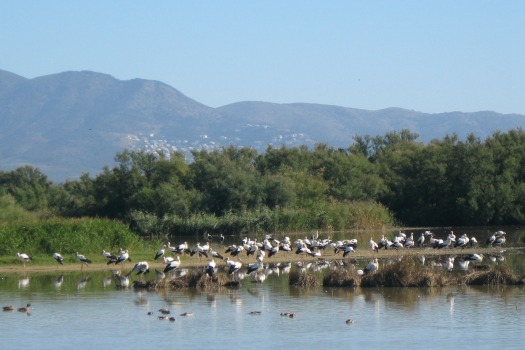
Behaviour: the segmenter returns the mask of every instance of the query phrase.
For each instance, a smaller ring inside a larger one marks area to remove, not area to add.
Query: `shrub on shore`
[[[143,242],[123,224],[115,220],[86,218],[74,219],[61,219],[57,218],[42,221],[22,223],[13,223],[0,225],[0,256],[9,256],[14,254],[18,251],[30,254],[45,254],[49,255],[58,252],[65,254],[73,254],[77,251],[90,252],[98,252],[104,249],[109,249],[121,247],[131,248],[140,246]]]
[[[355,287],[360,285],[360,278],[357,274],[353,268],[349,269],[345,268],[339,268],[333,270],[327,275],[323,278],[323,286],[328,287]]]
[[[308,271],[297,270],[290,272],[289,277],[289,282],[290,286],[307,288],[310,287],[317,287],[319,283],[317,277],[313,273]]]

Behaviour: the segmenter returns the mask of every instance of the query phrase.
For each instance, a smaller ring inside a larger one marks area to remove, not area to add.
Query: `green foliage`
[[[395,221],[408,225],[436,226],[449,225],[504,225],[525,223],[525,133],[517,128],[506,133],[497,132],[483,142],[471,134],[463,142],[455,134],[426,144],[417,141],[418,135],[406,130],[388,133],[383,136],[354,136],[354,143],[345,149],[336,149],[320,143],[313,150],[305,146],[269,148],[262,155],[250,148],[224,147],[220,149],[193,151],[193,162],[187,163],[181,152],[158,156],[144,151],[134,152],[126,150],[116,155],[117,167],[106,167],[94,179],[85,173],[77,180],[54,185],[37,169],[22,167],[10,172],[0,172],[0,196],[10,195],[18,204],[4,214],[4,222],[28,215],[19,208],[35,213],[68,217],[99,217],[122,220],[141,236],[156,237],[182,233],[199,234],[203,231],[231,230],[237,233],[256,231],[265,232],[322,228],[345,229],[388,225]]]
[[[40,253],[51,254],[58,252],[65,254],[73,254],[77,251],[98,253],[103,250],[115,249],[119,247],[138,248],[141,243],[137,236],[130,231],[125,225],[114,220],[82,218],[83,219],[57,219],[43,220],[32,223],[16,223],[0,225],[0,255],[13,255],[22,251],[29,254]]]
[[[290,209],[286,208],[279,208],[272,210],[266,208],[238,213],[231,211],[219,216],[212,214],[196,214],[183,217],[170,215],[162,217],[157,217],[153,215],[136,211],[131,214],[132,225],[141,236],[158,237],[166,236],[171,237],[196,235],[200,236],[206,232],[215,235],[222,233],[227,233],[231,235],[242,235],[254,233],[295,232],[313,231],[317,229],[337,231],[355,229],[380,229],[384,226],[391,226],[395,224],[393,216],[384,205],[373,202],[359,202],[339,203],[335,202],[321,205],[315,208]]]
[[[47,180],[47,176],[42,173],[41,171],[30,166],[23,166],[11,172],[0,172],[0,187],[2,190],[0,193],[6,193],[12,195],[21,206],[28,210],[39,210],[47,208],[47,199],[46,195],[51,183]]]
[[[13,196],[9,194],[0,195],[0,223],[15,222],[34,222],[42,218],[45,215],[41,212],[33,211],[29,211],[22,207],[16,200]]]

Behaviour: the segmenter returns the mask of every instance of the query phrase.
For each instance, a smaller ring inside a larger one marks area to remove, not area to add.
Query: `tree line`
[[[276,230],[318,228],[345,229],[393,224],[425,226],[506,225],[525,223],[525,134],[520,128],[506,132],[496,132],[483,141],[472,134],[462,141],[455,134],[425,143],[418,141],[418,135],[407,130],[388,133],[382,136],[355,136],[349,148],[335,148],[320,143],[313,147],[269,147],[262,154],[251,148],[225,147],[213,150],[194,150],[188,162],[183,153],[159,154],[125,150],[114,157],[118,165],[112,168],[106,166],[96,177],[84,172],[79,179],[54,184],[37,168],[24,166],[11,171],[0,171],[0,206],[10,198],[26,211],[39,213],[43,216],[78,217],[98,217],[116,219],[129,223],[134,230],[142,234],[181,233],[195,229]]]

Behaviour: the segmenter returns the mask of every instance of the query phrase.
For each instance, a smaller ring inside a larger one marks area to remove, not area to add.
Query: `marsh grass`
[[[503,266],[492,267],[487,271],[476,271],[472,272],[465,277],[465,284],[470,285],[489,285],[493,286],[502,285],[516,285],[524,283],[524,277],[519,278],[511,271],[509,267],[502,265]]]
[[[140,249],[144,243],[122,223],[114,220],[85,218],[75,219],[63,219],[55,218],[34,222],[4,224],[0,225],[0,256],[12,256],[18,252],[24,252],[30,255],[50,255],[57,251],[64,255],[73,254],[77,251],[88,252],[99,252],[103,249],[111,249],[121,247],[126,247],[130,249]]]
[[[360,278],[355,271],[355,269],[347,269],[339,268],[333,270],[327,275],[323,279],[323,286],[328,287],[355,287],[360,285]]]
[[[157,237],[166,236],[171,237],[199,235],[205,232],[215,235],[226,232],[235,235],[244,235],[254,232],[258,232],[262,234],[280,232],[285,232],[289,233],[316,230],[332,231],[374,229],[381,229],[394,226],[395,222],[393,215],[385,206],[373,201],[352,201],[348,202],[338,202],[318,203],[315,207],[301,208],[286,208],[249,210],[238,213],[229,211],[220,216],[200,213],[187,216],[167,215],[160,217],[138,211],[130,213],[131,226],[135,228],[138,235],[144,237]]]
[[[389,287],[440,287],[457,283],[456,279],[450,274],[442,270],[435,269],[422,265],[417,257],[413,256],[409,256],[385,266],[381,266],[377,272],[362,276],[361,283],[361,287],[376,287],[380,286]]]
[[[316,287],[320,284],[317,278],[311,271],[296,270],[289,273],[289,285],[296,287],[309,288]]]

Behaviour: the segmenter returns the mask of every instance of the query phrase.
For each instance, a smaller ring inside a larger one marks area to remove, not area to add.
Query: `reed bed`
[[[525,284],[525,275],[519,278],[506,266],[500,266],[496,267],[490,268],[486,271],[474,271],[465,276],[465,284],[470,285],[489,285],[493,286],[506,285],[521,285]]]
[[[323,286],[328,287],[355,287],[360,285],[360,276],[358,276],[354,269],[347,269],[339,268],[333,270],[327,275],[323,279]]]
[[[289,277],[289,285],[296,287],[309,288],[316,287],[320,284],[317,278],[312,272],[300,270],[290,272]]]

